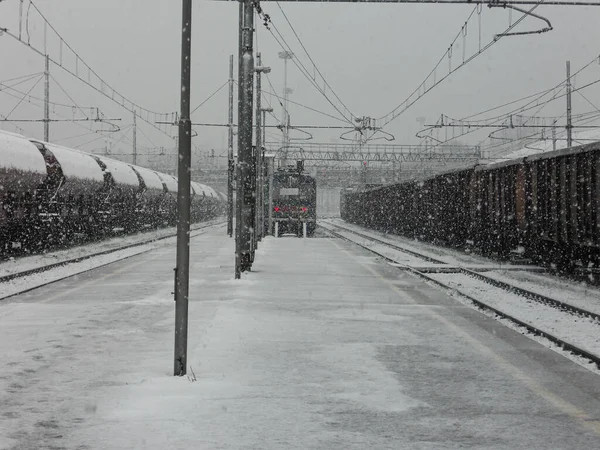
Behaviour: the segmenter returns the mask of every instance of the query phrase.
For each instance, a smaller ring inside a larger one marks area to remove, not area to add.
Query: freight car
[[[531,155],[526,157],[475,168],[475,177],[479,186],[478,208],[474,212],[474,225],[480,236],[480,240],[489,240],[493,251],[503,254],[516,250],[540,262],[548,261],[563,268],[570,268],[574,265],[597,267],[600,262],[600,142],[582,146]]]
[[[342,218],[346,221],[387,233],[403,235],[413,238],[451,246],[463,245],[470,229],[467,225],[469,194],[472,173],[472,169],[451,172],[421,180],[405,182],[381,187],[365,191],[342,191],[340,201]]]
[[[395,184],[360,192],[341,192],[341,213],[344,220],[381,231],[460,248],[472,247],[484,253],[506,258],[515,256],[553,265],[568,271],[576,266],[597,267],[600,263],[600,142],[587,145],[532,155],[440,174],[426,179]]]
[[[88,239],[95,239],[118,232],[131,232],[144,229],[176,224],[176,210],[177,180],[172,176],[115,160],[44,142],[28,139],[21,135],[0,131],[0,255],[5,255],[17,249],[33,251]],[[211,188],[192,181],[192,220],[197,221],[213,218],[220,213],[222,200]]]

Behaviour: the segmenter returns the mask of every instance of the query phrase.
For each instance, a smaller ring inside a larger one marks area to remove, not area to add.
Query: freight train
[[[513,256],[551,265],[563,270],[599,268],[600,263],[600,142],[586,145],[531,155],[524,157],[467,168],[437,175],[426,179],[394,184],[363,191],[341,191],[341,216],[346,221],[385,232],[459,248],[467,247],[504,258]]]
[[[176,225],[177,179],[172,176],[116,160],[32,139],[16,134],[0,131],[0,256],[23,250],[36,251],[89,239],[97,239],[119,232],[132,232],[159,227]],[[224,195],[207,186],[191,182],[191,214],[193,222],[208,220],[222,214],[225,208]]]

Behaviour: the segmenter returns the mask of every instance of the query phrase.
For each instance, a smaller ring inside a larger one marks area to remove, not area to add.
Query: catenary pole
[[[175,343],[174,376],[186,375],[187,359],[188,311],[189,279],[189,240],[190,218],[190,176],[191,154],[191,126],[190,113],[191,47],[192,0],[182,0],[182,41],[181,64],[181,110],[179,122],[178,163],[178,190],[177,205],[178,211],[177,234],[177,247],[175,277],[175,299],[176,303],[175,324]]]
[[[228,126],[229,126],[228,133],[228,203],[227,210],[228,212],[227,231],[230,238],[233,233],[233,187],[234,169],[233,146],[233,130],[234,126],[233,121],[233,91],[234,87],[233,70],[233,55],[230,55],[229,60],[229,103]]]
[[[46,53],[45,62],[45,85],[44,108],[44,141],[49,143],[49,135],[50,113],[49,99],[50,93],[50,72],[49,57]]]
[[[567,148],[572,148],[572,128],[573,130],[572,121],[572,89],[571,80],[570,61],[566,61],[567,86],[567,93],[566,97],[567,103],[567,123],[566,127],[567,133]]]
[[[256,128],[255,132],[256,152],[256,156],[255,161],[256,171],[255,175],[256,179],[256,190],[255,195],[256,199],[255,218],[254,224],[255,230],[255,236],[254,245],[256,250],[258,243],[262,237],[260,223],[260,210],[261,206],[260,202],[262,189],[261,182],[261,168],[262,144],[261,113],[261,75],[262,71],[261,54],[259,51],[256,58],[256,66],[255,70],[257,75],[256,78],[256,107],[255,114]]]
[[[133,116],[133,121],[132,138],[133,144],[133,156],[132,161],[133,165],[137,165],[137,115],[136,111],[134,111]]]
[[[264,171],[263,148],[264,144],[263,133],[263,128],[264,112],[261,106],[261,81],[262,73],[268,74],[271,70],[270,67],[263,67],[261,63],[261,54],[257,52],[257,63],[255,69],[257,75],[256,82],[256,111],[255,109],[256,121],[255,135],[256,143],[256,196],[255,245],[261,240],[263,235],[264,195]]]
[[[251,0],[241,0],[240,5],[240,37],[238,97],[238,153],[236,191],[236,266],[235,277],[240,278],[242,272],[251,269],[251,235],[252,231],[251,214],[251,204],[253,197],[251,169],[252,165],[252,137],[253,129],[252,125],[253,83],[253,72],[254,66],[253,53],[253,4]]]

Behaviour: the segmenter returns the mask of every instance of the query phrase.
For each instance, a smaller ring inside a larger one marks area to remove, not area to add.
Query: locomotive
[[[312,236],[316,228],[316,211],[317,201],[316,180],[304,172],[302,161],[298,161],[296,166],[284,167],[278,169],[273,175],[272,197],[273,203],[273,209],[272,214],[273,222],[278,224],[278,235],[292,233],[301,236],[303,232],[303,224],[306,223],[306,230],[307,236]],[[265,211],[266,228],[268,229],[268,222],[269,212]],[[267,209],[269,203],[267,199],[265,203]]]
[[[102,156],[95,155],[49,143],[27,138],[21,135],[0,131],[0,256],[23,250],[36,251],[89,239],[97,239],[119,232],[129,233],[146,229],[176,225],[177,179],[172,176]],[[208,220],[222,214],[224,207],[224,195],[207,186],[192,181],[191,186],[191,217],[193,222]]]
[[[600,263],[600,141],[587,145],[534,154],[489,164],[483,164],[430,177],[359,192],[342,192],[341,213],[344,220],[374,229],[459,248],[471,248],[503,258],[526,259],[567,271],[599,269]]]

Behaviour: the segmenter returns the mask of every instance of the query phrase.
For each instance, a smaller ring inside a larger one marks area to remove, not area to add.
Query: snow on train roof
[[[52,152],[60,164],[64,175],[67,179],[72,178],[97,181],[103,183],[104,179],[103,171],[95,159],[89,154],[76,150],[48,143],[43,143],[46,148]]]
[[[199,196],[203,196],[203,193],[204,191],[202,187],[199,183],[192,181],[191,184],[191,186],[193,190],[195,195]]]
[[[147,189],[157,189],[163,191],[164,187],[162,181],[157,173],[149,169],[143,167],[137,166],[132,166],[141,176],[144,180]]]
[[[202,187],[207,197],[217,197],[216,191],[215,191],[210,187],[206,185],[201,184]]]
[[[46,175],[46,166],[42,155],[36,146],[21,135],[0,130],[0,163],[3,168],[9,168]]]
[[[178,191],[178,184],[177,179],[170,175],[159,173],[157,173],[158,175],[165,184],[167,187],[167,191],[177,193]]]
[[[132,186],[138,188],[140,184],[137,176],[132,168],[128,164],[121,161],[99,156],[96,157],[106,165],[106,170],[111,173],[114,180],[117,184]]]
[[[487,162],[484,166],[501,165],[512,161],[552,152],[555,151],[552,139],[546,139],[531,143],[525,147]],[[600,129],[592,129],[572,133],[573,145],[578,146],[592,143],[600,141]],[[567,136],[565,131],[556,135],[556,150],[562,150],[567,148]]]

